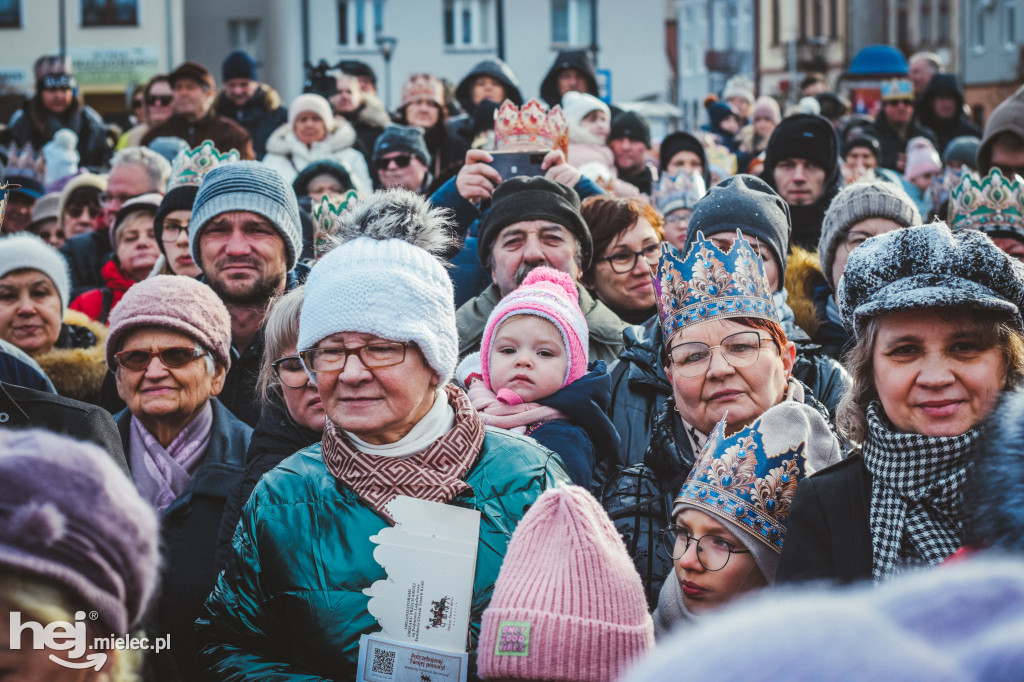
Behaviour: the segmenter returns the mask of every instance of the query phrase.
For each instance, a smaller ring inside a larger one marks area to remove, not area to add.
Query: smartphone
[[[541,168],[541,163],[548,152],[544,151],[534,152],[491,152],[493,159],[491,166],[498,171],[502,181],[519,176],[539,176],[545,173]]]

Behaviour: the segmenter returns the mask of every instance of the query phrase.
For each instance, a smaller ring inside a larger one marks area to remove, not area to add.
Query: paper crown
[[[667,341],[677,332],[687,327],[711,320],[736,317],[754,317],[780,322],[779,317],[765,273],[762,261],[737,229],[737,237],[731,250],[727,253],[721,251],[699,231],[685,259],[680,259],[678,250],[666,243],[662,243],[662,251],[654,284],[656,292],[664,337]]]
[[[706,192],[706,187],[702,176],[698,173],[691,173],[681,172],[674,176],[662,175],[651,197],[658,212],[664,215],[681,208],[693,208],[694,204],[703,197]]]
[[[359,197],[355,190],[350,190],[343,195],[324,195],[319,204],[315,204],[312,209],[312,214],[315,230],[314,242],[315,254],[321,255],[333,246],[330,242],[330,236],[334,234],[334,227],[336,219]]]
[[[973,173],[966,173],[958,186],[951,191],[949,212],[952,230],[973,229],[988,233],[1006,232],[1024,235],[1024,179],[1017,175],[1012,179],[1004,177],[998,168],[993,168],[986,177],[980,178]]]
[[[881,88],[881,97],[883,101],[908,99],[913,100],[914,98],[912,82],[908,79],[893,79],[882,83]]]
[[[444,106],[444,88],[442,82],[433,75],[421,73],[410,76],[402,86],[401,101],[403,106],[412,102],[423,99],[432,101],[440,106]]]
[[[788,513],[799,482],[804,477],[806,461],[804,452],[808,443],[787,444],[766,448],[761,430],[763,417],[729,437],[725,436],[726,417],[724,415],[712,432],[674,502],[694,506],[740,526],[776,552],[781,552],[785,538]],[[778,453],[773,450],[786,448]]]
[[[15,189],[21,186],[14,184],[10,184],[4,181],[0,181],[0,228],[2,228],[10,189]]]
[[[36,154],[30,142],[21,147],[15,143],[11,143],[7,148],[8,162],[3,174],[8,177],[17,177],[21,179],[37,182],[41,185],[45,184],[46,167],[45,158],[41,152]]]
[[[547,112],[538,100],[532,98],[520,109],[510,100],[506,99],[495,113],[495,144],[497,151],[513,148],[523,151],[560,149],[567,154],[568,142],[568,122],[560,106],[556,105]]]
[[[199,186],[206,173],[214,168],[227,163],[231,163],[239,160],[239,153],[235,148],[225,153],[221,153],[211,140],[207,139],[198,146],[192,149],[184,148],[174,158],[171,168],[171,176],[168,186],[168,191],[181,186]]]

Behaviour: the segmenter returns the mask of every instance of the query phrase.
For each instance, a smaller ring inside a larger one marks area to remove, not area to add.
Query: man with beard
[[[540,176],[513,178],[499,184],[491,196],[491,206],[482,223],[478,238],[478,255],[494,282],[478,296],[466,302],[456,312],[460,343],[459,356],[479,350],[487,320],[498,301],[518,287],[530,271],[539,266],[547,266],[569,273],[576,281],[590,265],[593,248],[590,230],[580,214],[580,201],[576,191],[558,182]],[[578,283],[579,305],[589,326],[589,353],[592,360],[600,359],[609,364],[616,359],[622,348],[622,331],[629,325],[621,320],[606,306],[592,296]]]
[[[273,298],[301,283],[309,269],[297,262],[303,247],[300,217],[295,195],[276,171],[257,162],[243,161],[214,168],[205,176],[195,200],[189,233],[189,245],[193,259],[203,272],[202,279],[218,294],[230,313],[232,326],[232,364],[219,400],[239,418],[254,427],[259,417],[259,402],[255,390],[263,349],[263,325],[268,305]]]

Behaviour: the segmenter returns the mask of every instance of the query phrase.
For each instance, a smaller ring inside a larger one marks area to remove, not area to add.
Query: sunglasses
[[[181,368],[206,354],[198,348],[188,347],[170,347],[152,351],[139,349],[122,351],[114,354],[120,367],[134,371],[141,371],[147,369],[153,357],[158,356],[162,364],[168,368]]]
[[[897,100],[889,100],[885,103],[890,106],[906,106],[908,107],[913,106],[913,101],[908,99],[901,99]]]
[[[99,203],[93,203],[88,203],[71,205],[66,208],[66,212],[71,218],[76,219],[80,218],[84,212],[88,211],[92,217],[100,214],[100,207]]]
[[[373,163],[378,170],[384,170],[388,168],[393,161],[398,168],[405,168],[409,166],[413,157],[412,155],[400,155],[398,156],[378,159]]]
[[[169,106],[173,100],[173,95],[150,95],[146,97],[146,103],[151,106],[157,105],[164,106]]]
[[[142,107],[144,104],[144,100],[142,99],[134,99],[132,102],[132,108],[135,109]]]

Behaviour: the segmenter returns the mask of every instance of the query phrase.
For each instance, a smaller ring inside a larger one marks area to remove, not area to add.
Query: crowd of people
[[[478,514],[466,592],[468,680],[647,680],[688,665],[712,675],[706,646],[772,624],[805,637],[805,660],[773,651],[712,672],[724,680],[776,674],[933,679],[1019,679],[1024,556],[1024,443],[1018,425],[1024,413],[1024,86],[978,125],[968,115],[959,83],[934,54],[912,55],[905,76],[885,80],[873,115],[854,112],[821,74],[807,75],[798,104],[786,106],[738,75],[706,100],[707,125],[654,139],[646,117],[602,100],[588,51],[558,53],[535,99],[525,97],[509,64],[485,58],[456,83],[429,72],[410,74],[393,113],[377,97],[375,73],[361,62],[341,62],[326,93],[322,83],[285,104],[244,51],[226,55],[218,83],[208,67],[188,61],[134,90],[131,128],[119,130],[82,102],[68,58],[46,56],[36,62],[36,92],[0,131],[0,610],[15,622],[73,623],[92,613],[82,633],[169,639],[167,652],[94,646],[90,667],[64,666],[23,644],[33,629],[0,630],[0,671],[15,679],[168,680],[355,679],[368,635],[384,626],[370,604],[389,575],[377,552],[406,497]],[[960,641],[935,621],[965,623]]]

